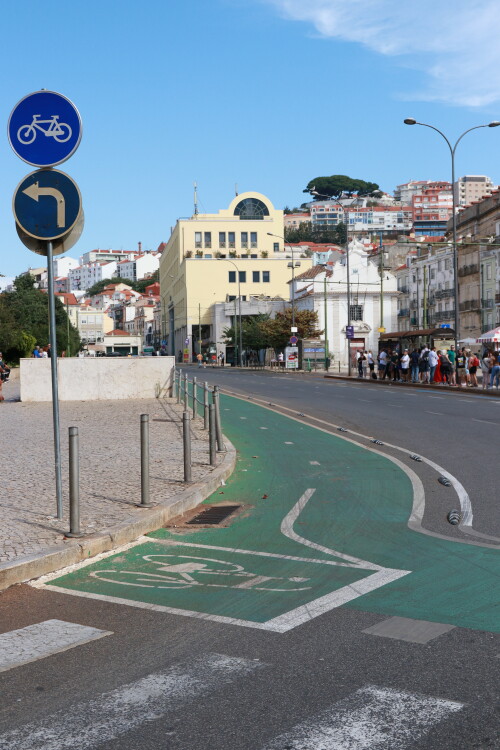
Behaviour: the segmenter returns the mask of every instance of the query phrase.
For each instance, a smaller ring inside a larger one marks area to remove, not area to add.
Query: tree
[[[0,348],[9,361],[18,361],[20,357],[28,356],[35,344],[45,346],[49,344],[48,303],[48,294],[34,287],[34,279],[28,274],[15,278],[15,291],[0,293]],[[70,346],[72,352],[78,351],[81,345],[79,333],[69,321],[65,308],[61,301],[56,297],[55,302],[56,334],[59,354]]]
[[[362,196],[370,195],[379,190],[379,185],[375,183],[353,178],[346,175],[332,175],[315,178],[309,181],[303,192],[309,193],[317,200],[325,200],[324,195],[333,198],[339,198],[344,194],[350,197],[355,194]],[[313,194],[318,192],[319,196]]]
[[[261,313],[254,316],[247,316],[242,319],[242,345],[244,349],[259,350],[269,346],[264,332],[261,325],[270,319],[270,315]],[[239,318],[236,318],[236,325],[224,329],[223,333],[227,343],[231,343],[239,346]]]
[[[309,222],[301,222],[298,228],[285,228],[285,232],[284,236],[286,241],[290,243],[310,242],[319,243],[336,244],[343,245],[346,241],[346,229],[345,224],[341,222],[334,227],[328,228],[316,227]]]
[[[108,286],[114,284],[125,284],[135,291],[144,295],[146,287],[158,281],[159,281],[159,271],[156,270],[151,277],[135,281],[119,277],[114,277],[110,279],[103,279],[95,284],[86,291],[86,296],[90,297],[100,293]]]
[[[291,335],[292,317],[292,309],[287,309],[282,313],[278,313],[274,319],[270,319],[261,323],[261,327],[264,333],[266,339],[267,345],[275,348],[283,348],[288,344]],[[318,316],[316,312],[309,310],[299,310],[295,312],[295,326],[299,329],[296,335],[300,338],[317,338],[324,332],[318,329]]]

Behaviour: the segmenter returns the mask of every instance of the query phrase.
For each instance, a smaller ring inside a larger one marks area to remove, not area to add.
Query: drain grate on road
[[[186,522],[189,525],[216,525],[221,523],[242,507],[239,505],[215,505],[207,508]]]

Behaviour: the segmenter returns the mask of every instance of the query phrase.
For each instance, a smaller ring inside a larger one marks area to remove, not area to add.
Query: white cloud
[[[495,0],[382,0],[265,0],[279,9],[285,17],[311,23],[322,36],[358,43],[380,54],[393,57],[402,65],[420,70],[427,74],[427,83],[420,92],[399,92],[406,99],[436,101],[469,106],[484,106],[500,100],[500,47],[498,40],[500,25],[500,3]]]

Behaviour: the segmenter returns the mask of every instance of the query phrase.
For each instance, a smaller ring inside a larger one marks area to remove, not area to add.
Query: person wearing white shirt
[[[438,356],[436,352],[436,348],[434,347],[429,351],[429,355],[430,377],[430,383],[434,383],[434,376],[435,372],[438,362]]]
[[[402,378],[403,382],[408,382],[409,373],[410,359],[408,349],[405,349],[403,354],[400,359],[401,371]]]

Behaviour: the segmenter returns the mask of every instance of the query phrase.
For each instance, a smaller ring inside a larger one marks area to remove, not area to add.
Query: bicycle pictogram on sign
[[[70,139],[72,135],[72,128],[66,123],[59,123],[59,115],[54,115],[49,119],[42,120],[40,114],[34,114],[31,124],[25,124],[20,127],[17,132],[17,138],[22,144],[27,145],[32,144],[37,136],[37,131],[41,132],[47,137],[53,137],[58,143],[64,143]],[[42,125],[49,125],[46,129]]]

